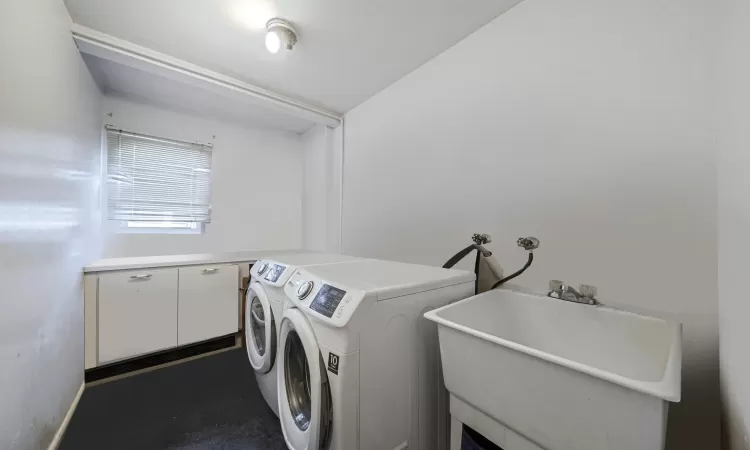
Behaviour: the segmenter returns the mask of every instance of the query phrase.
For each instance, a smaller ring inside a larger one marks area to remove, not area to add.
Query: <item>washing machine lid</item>
[[[301,266],[336,263],[340,262],[360,260],[361,258],[341,254],[323,253],[297,253],[299,254],[278,255],[268,260],[285,265]]]
[[[394,262],[375,260],[360,260],[342,264],[303,267],[297,270],[284,287],[284,292],[290,302],[318,321],[332,327],[343,327],[347,325],[359,307],[367,298],[379,301],[391,299],[395,302],[410,295],[455,285],[474,283],[475,276],[473,272]]]
[[[279,416],[284,437],[288,447],[293,450],[323,450],[327,448],[330,440],[333,421],[331,395],[326,372],[316,337],[308,320],[298,308],[292,308],[285,311],[280,328],[278,366],[277,370],[279,402]]]
[[[246,348],[251,365],[256,372],[267,373],[272,369],[275,362],[277,344],[276,339],[276,322],[268,296],[264,287],[259,282],[252,282],[248,288],[246,297],[244,325],[246,344]]]
[[[390,261],[367,259],[360,259],[347,264],[319,266],[301,268],[298,272],[305,273],[310,277],[352,290],[375,294],[378,300],[383,300],[469,282],[475,282],[475,273],[467,271]]]

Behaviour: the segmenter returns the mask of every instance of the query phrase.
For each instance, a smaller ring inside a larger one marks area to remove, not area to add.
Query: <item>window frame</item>
[[[109,176],[108,158],[109,152],[107,136],[108,131],[116,131],[153,138],[204,146],[209,148],[213,151],[213,143],[206,144],[195,142],[174,139],[158,135],[142,133],[125,130],[111,124],[105,124],[102,131],[101,164],[102,189],[100,189],[100,203],[102,207],[102,215],[104,220],[115,224],[115,233],[120,234],[165,235],[201,235],[205,233],[205,225],[210,222],[197,221],[193,222],[172,222],[176,226],[160,226],[136,225],[136,223],[145,224],[149,222],[163,224],[168,222],[164,221],[158,222],[146,221],[109,219],[108,214],[109,192],[110,174]],[[213,187],[213,161],[211,165],[211,190]],[[181,226],[189,223],[189,227]],[[213,209],[209,205],[209,210]]]

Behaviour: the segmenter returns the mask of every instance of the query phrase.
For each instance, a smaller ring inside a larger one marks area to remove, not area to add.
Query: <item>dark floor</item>
[[[61,450],[139,450],[162,449],[262,450],[286,449],[278,420],[263,399],[258,389],[254,374],[244,349],[235,349],[215,355],[92,387],[86,388],[62,441]]]

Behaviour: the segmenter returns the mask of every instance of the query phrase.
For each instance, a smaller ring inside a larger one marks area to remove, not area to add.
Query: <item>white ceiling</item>
[[[105,94],[129,99],[204,117],[226,120],[238,123],[267,127],[298,133],[302,133],[314,126],[313,122],[248,101],[245,96],[233,95],[231,90],[224,95],[134,68],[108,60],[84,54],[83,57],[93,77]]]
[[[163,0],[65,0],[74,22],[276,92],[340,113],[346,112],[457,42],[514,5],[521,0]],[[274,15],[294,22],[300,38],[293,51],[274,55],[266,51],[264,44],[264,24]]]

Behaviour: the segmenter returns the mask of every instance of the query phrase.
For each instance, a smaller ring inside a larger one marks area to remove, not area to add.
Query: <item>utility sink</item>
[[[506,442],[496,442],[506,450],[537,448],[549,450],[659,450],[664,448],[668,403],[680,401],[681,375],[681,324],[603,306],[585,305],[517,291],[501,289],[484,293],[426,313],[425,318],[437,322],[445,386],[451,394],[451,414],[457,409],[473,411],[460,413],[465,417],[482,418],[480,426],[490,434],[492,426],[518,437],[516,448]]]

